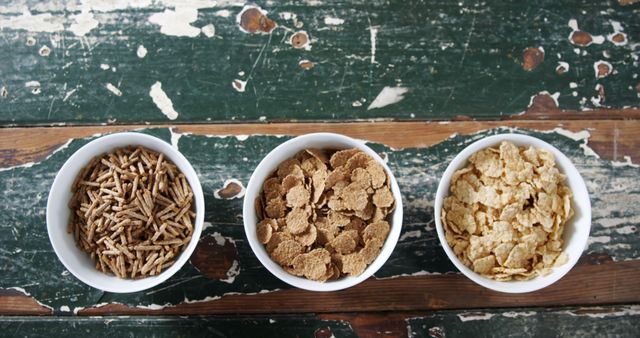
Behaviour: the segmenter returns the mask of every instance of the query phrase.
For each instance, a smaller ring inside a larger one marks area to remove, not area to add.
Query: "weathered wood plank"
[[[324,338],[329,337],[382,337],[389,338],[412,337],[450,337],[465,336],[484,337],[507,336],[544,337],[585,336],[636,337],[640,332],[640,310],[637,305],[621,305],[596,307],[577,307],[546,309],[532,308],[462,310],[427,312],[422,311],[383,313],[331,313],[314,315],[224,316],[191,316],[187,317],[169,316],[136,317],[120,316],[64,317],[0,317],[0,329],[12,336],[47,337],[53,336],[84,337],[88,335],[122,335],[133,334],[137,337],[199,337],[203,335],[216,337],[239,336],[281,337],[290,336]]]
[[[497,311],[493,310],[472,312],[452,311],[438,312],[428,316],[407,319],[408,337],[414,338],[423,337],[513,337],[587,337],[591,336],[606,337],[638,337],[640,333],[640,307],[636,305],[627,306],[590,308],[546,309],[520,309],[508,311]]]
[[[321,320],[309,315],[298,315],[294,316],[250,317],[162,317],[8,317],[0,317],[0,328],[6,336],[51,337],[122,336],[149,337],[313,337],[317,338],[340,337],[357,337],[347,322],[331,320]]]
[[[122,303],[135,309],[167,307],[169,312],[176,303],[197,308],[202,300],[213,300],[196,311],[259,311],[248,305],[261,299],[265,310],[283,302],[278,292],[268,292],[277,289],[288,289],[282,293],[296,292],[274,278],[260,265],[245,242],[241,221],[241,200],[218,200],[212,196],[226,179],[233,178],[246,182],[253,168],[268,151],[287,138],[257,135],[237,137],[206,136],[182,133],[165,129],[152,129],[143,131],[172,141],[193,164],[200,176],[205,194],[208,222],[203,241],[224,240],[229,246],[198,246],[204,257],[223,254],[238,262],[239,270],[234,270],[225,263],[208,268],[233,273],[231,283],[203,274],[197,270],[198,261],[191,260],[176,276],[152,290],[126,295],[103,293],[81,284],[62,267],[51,250],[45,230],[33,231],[34,227],[44,228],[44,206],[48,189],[57,170],[70,154],[91,139],[75,139],[41,162],[0,170],[0,183],[6,202],[0,215],[2,258],[16,264],[1,266],[3,277],[0,287],[21,286],[36,299],[60,312],[72,311],[105,303]],[[593,208],[593,222],[592,235],[587,252],[601,257],[574,271],[576,280],[560,289],[546,289],[541,294],[523,295],[525,304],[593,304],[637,301],[638,292],[629,283],[637,280],[639,248],[637,217],[640,205],[633,200],[640,188],[637,179],[638,166],[599,159],[588,146],[588,133],[575,133],[562,129],[551,132],[496,128],[469,135],[449,135],[440,130],[440,141],[430,137],[418,138],[414,141],[427,143],[396,150],[380,144],[370,144],[374,149],[385,153],[403,191],[405,219],[401,240],[388,262],[376,275],[379,279],[348,291],[323,296],[330,297],[324,305],[307,300],[296,305],[300,311],[322,311],[343,302],[342,295],[351,295],[353,310],[360,310],[363,303],[370,309],[409,309],[422,306],[428,308],[449,306],[450,299],[431,298],[430,290],[443,290],[441,294],[456,298],[458,294],[453,285],[478,288],[462,277],[448,274],[455,270],[439,247],[433,226],[431,205],[440,174],[454,155],[471,142],[487,135],[512,131],[534,135],[554,144],[572,159],[588,182]],[[502,295],[487,294],[491,301],[475,306],[514,306],[513,299]],[[379,293],[381,298],[367,303],[362,301],[370,292]],[[585,286],[589,293],[574,294],[576,284]],[[405,280],[389,278],[401,275],[418,275]],[[610,266],[593,266],[604,260],[613,260]],[[436,132],[438,127],[449,125],[425,124]],[[604,134],[602,139],[611,143],[611,134]],[[384,130],[378,129],[374,137],[381,137]],[[395,286],[397,290],[390,293],[383,291]],[[408,283],[416,288],[396,287]],[[397,297],[397,302],[389,302],[388,297]],[[474,123],[460,125],[483,126]]]
[[[74,1],[46,3],[24,0],[11,0],[0,5],[0,58],[7,61],[0,63],[0,123],[25,125],[169,122],[155,102],[171,102],[179,122],[245,121],[393,119],[448,120],[460,115],[489,120],[525,111],[532,97],[541,92],[558,93],[559,108],[579,110],[608,106],[618,108],[638,105],[638,40],[640,25],[636,19],[639,5],[621,6],[616,2],[579,0],[523,2],[515,0],[496,3],[477,0],[455,2],[438,0],[420,1],[357,1],[329,0],[308,2],[288,1],[256,1],[279,26],[270,34],[248,34],[241,31],[235,21],[241,7],[230,1],[192,2],[159,1],[144,7],[109,1],[90,2],[83,6]],[[607,40],[584,47],[572,44],[568,37],[572,30],[568,24],[574,18],[581,29],[592,34],[595,43],[622,28],[628,39],[619,46]],[[522,69],[524,49],[543,47],[544,60],[529,71]],[[296,30],[305,30],[310,37],[310,50],[293,48],[288,42]],[[610,75],[597,79],[593,63],[603,60],[613,67]],[[247,81],[245,91],[239,93],[231,84],[236,80]],[[569,69],[560,76],[556,71],[560,61],[568,63]],[[298,64],[305,59],[316,66],[305,71]],[[391,95],[371,106],[382,91]],[[602,84],[604,96],[594,88]],[[159,25],[172,21],[173,28]],[[176,10],[186,15],[174,18]],[[22,12],[29,7],[32,17]],[[141,59],[138,49],[147,51]]]
[[[556,128],[563,128],[576,133],[587,129],[590,134],[589,145],[601,158],[617,161],[625,161],[624,156],[628,156],[633,160],[640,159],[640,140],[634,137],[640,126],[640,121],[610,121],[588,120],[572,121],[457,121],[448,123],[438,122],[414,122],[338,123],[334,124],[316,123],[235,124],[231,125],[212,124],[206,125],[160,125],[161,128],[172,128],[178,133],[189,133],[199,135],[295,135],[317,132],[332,132],[344,134],[356,138],[385,144],[393,148],[426,147],[438,143],[455,133],[469,134],[492,128],[505,127],[541,130],[552,130]],[[40,161],[71,138],[79,138],[99,134],[137,130],[142,127],[133,125],[116,126],[51,127],[39,128],[0,128],[0,167],[5,167]]]

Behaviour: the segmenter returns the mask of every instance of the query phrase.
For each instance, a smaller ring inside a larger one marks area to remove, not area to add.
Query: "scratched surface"
[[[45,223],[45,206],[48,192],[55,174],[69,156],[92,138],[74,140],[41,162],[20,167],[6,168],[0,171],[0,190],[3,194],[0,210],[0,271],[2,288],[18,287],[58,313],[71,311],[100,304],[117,302],[129,305],[155,308],[168,305],[212,299],[232,293],[253,293],[289,288],[261,266],[246,242],[241,218],[242,202],[240,198],[228,200],[214,198],[214,193],[230,178],[246,184],[253,169],[270,150],[288,138],[271,136],[215,137],[174,133],[170,130],[160,128],[143,131],[174,142],[193,165],[200,178],[205,196],[206,225],[201,243],[189,262],[171,279],[151,290],[126,295],[101,292],[84,285],[66,271],[53,252],[48,240]],[[593,224],[587,252],[604,254],[615,260],[634,260],[640,257],[640,232],[637,227],[640,204],[636,202],[640,186],[639,167],[598,159],[586,144],[589,140],[586,132],[575,134],[562,130],[547,132],[498,128],[464,136],[454,136],[430,147],[420,148],[392,149],[380,144],[370,144],[375,150],[386,153],[403,195],[404,219],[400,241],[390,259],[377,274],[377,278],[430,273],[438,274],[456,271],[439,246],[433,223],[433,201],[439,178],[453,156],[475,140],[491,134],[512,131],[534,135],[553,144],[571,158],[584,177],[591,195],[593,211]]]
[[[357,337],[347,322],[328,320],[319,320],[312,316],[299,315],[294,317],[284,316],[274,316],[270,318],[260,317],[246,317],[230,318],[193,316],[189,317],[46,317],[0,317],[0,328],[3,332],[15,337],[50,337],[54,336],[75,337],[86,337],[94,334],[103,335],[107,332],[112,336],[149,337],[312,337]]]
[[[269,34],[249,34],[241,31],[235,19],[244,5],[235,1],[155,0],[133,2],[100,0],[41,2],[33,0],[11,0],[0,3],[0,124],[22,125],[148,123],[174,122],[327,120],[384,119],[450,119],[459,114],[479,119],[492,119],[525,111],[532,97],[543,90],[555,95],[562,109],[587,109],[603,106],[619,108],[639,105],[640,5],[620,6],[617,1],[492,1],[470,0],[351,1],[337,0],[311,1],[256,1],[279,26]],[[569,41],[569,20],[574,19],[579,28],[593,35],[594,43],[583,48]],[[540,47],[544,50],[544,61],[529,71],[523,69],[523,50]],[[310,38],[310,50],[294,48],[288,41],[297,30],[305,30]],[[607,77],[596,79],[594,63],[605,60],[613,68]],[[626,34],[626,40],[618,45],[606,38],[617,31]],[[570,69],[560,76],[555,70],[564,61]],[[305,71],[298,64],[305,59],[315,66]],[[595,88],[602,84],[602,98]],[[239,87],[231,86],[238,79]]]
[[[407,324],[408,336],[412,338],[429,337],[574,337],[638,337],[640,333],[640,306],[630,306],[546,309],[517,309],[476,311],[472,312],[462,311],[442,311],[426,317],[411,318],[406,320]]]

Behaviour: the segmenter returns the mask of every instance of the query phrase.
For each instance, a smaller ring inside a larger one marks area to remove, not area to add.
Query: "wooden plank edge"
[[[617,304],[640,303],[640,294],[637,290],[637,282],[640,278],[640,260],[619,262],[605,261],[598,265],[584,264],[577,265],[566,276],[556,283],[542,290],[524,294],[509,294],[496,292],[479,286],[460,274],[451,274],[424,276],[412,276],[387,279],[370,279],[355,287],[341,291],[326,293],[311,292],[298,289],[288,289],[266,293],[247,295],[228,295],[216,300],[175,305],[155,310],[118,304],[113,304],[79,310],[78,315],[202,315],[235,313],[240,314],[289,313],[319,313],[334,312],[337,308],[344,312],[411,311],[455,309],[502,308],[523,307],[608,305]]]

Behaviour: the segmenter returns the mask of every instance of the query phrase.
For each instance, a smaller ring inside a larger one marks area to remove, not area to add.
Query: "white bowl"
[[[372,276],[387,260],[395,248],[401,231],[403,211],[401,194],[394,175],[381,157],[373,150],[366,145],[364,141],[359,141],[343,135],[330,133],[315,133],[296,137],[281,144],[270,152],[259,164],[253,173],[247,186],[243,206],[244,229],[249,243],[254,253],[263,265],[274,275],[281,280],[293,286],[303,289],[314,291],[332,291],[344,289],[355,285]],[[263,244],[258,241],[256,233],[256,225],[258,221],[255,209],[255,201],[261,191],[263,183],[276,169],[281,162],[292,157],[299,152],[307,148],[338,149],[359,148],[380,163],[387,172],[391,185],[391,189],[396,205],[390,221],[391,229],[378,257],[369,265],[361,275],[353,277],[344,277],[337,280],[324,282],[314,281],[292,275],[287,272],[278,264],[271,259]]]
[[[169,278],[179,270],[187,261],[197,245],[203,228],[204,212],[204,199],[202,189],[197,174],[186,158],[169,144],[155,137],[139,133],[117,133],[98,138],[88,143],[76,151],[65,163],[56,175],[48,197],[46,218],[49,238],[55,252],[62,263],[73,275],[86,284],[101,290],[117,293],[125,293],[141,291],[156,286]],[[87,253],[78,248],[72,235],[67,232],[67,228],[70,212],[68,204],[72,196],[71,187],[80,170],[95,156],[108,152],[116,148],[131,145],[135,146],[140,145],[163,154],[174,163],[185,176],[191,187],[195,198],[196,217],[191,241],[178,258],[170,267],[158,275],[135,280],[129,279],[121,279],[112,275],[107,275],[96,269],[94,263]]]
[[[559,150],[546,142],[531,136],[516,134],[501,134],[484,138],[473,143],[467,147],[454,158],[445,171],[440,181],[435,198],[435,211],[434,215],[438,237],[447,256],[462,273],[476,283],[492,290],[508,293],[523,293],[538,290],[550,285],[557,281],[567,273],[577,262],[587,244],[591,225],[591,209],[589,195],[584,180],[572,162]],[[553,272],[546,276],[538,276],[528,281],[498,281],[484,277],[465,266],[458,258],[447,243],[441,219],[441,211],[444,198],[449,195],[449,190],[451,178],[455,171],[467,165],[468,158],[477,151],[500,144],[503,141],[509,141],[518,146],[530,146],[547,150],[553,153],[559,170],[566,175],[566,183],[573,193],[572,205],[575,212],[574,216],[566,223],[563,235],[564,243],[563,251],[568,255],[568,262],[558,267],[552,268]]]

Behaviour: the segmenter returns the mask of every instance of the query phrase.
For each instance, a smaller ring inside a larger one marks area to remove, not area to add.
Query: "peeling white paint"
[[[531,108],[533,106],[534,98],[540,95],[544,95],[548,96],[552,98],[554,102],[556,107],[559,107],[559,101],[558,101],[560,94],[559,92],[554,92],[556,93],[552,94],[547,91],[542,91],[537,94],[532,96],[531,97],[529,103],[527,107],[527,108]]]
[[[161,26],[160,32],[163,34],[173,36],[178,36],[195,37],[199,35],[201,31],[200,29],[191,25],[191,24],[197,20],[198,16],[198,11],[196,8],[184,7],[176,7],[175,10],[171,10],[167,9],[163,12],[154,14],[149,17],[149,22],[156,24]]]
[[[144,58],[147,54],[148,51],[147,50],[144,45],[143,46],[142,44],[138,46],[136,53],[139,58]]]
[[[220,279],[220,281],[225,282],[229,284],[232,284],[235,280],[235,279],[240,273],[240,266],[238,261],[234,259],[234,260],[231,267],[226,271],[227,278],[223,279]]]
[[[609,236],[590,236],[588,240],[588,245],[590,245],[594,243],[601,243],[605,244],[610,242],[611,241],[611,237]]]
[[[303,49],[307,51],[310,51],[312,47],[311,44],[311,38],[307,32],[303,30],[301,30],[296,32],[290,36],[287,42],[288,44],[293,46],[293,37],[299,34],[303,35],[307,38],[304,44],[300,46],[294,47],[296,48]]]
[[[324,19],[325,26],[326,25],[331,25],[335,26],[336,25],[340,25],[344,24],[345,20],[343,19],[329,16],[325,16]]]
[[[215,34],[215,27],[213,24],[209,24],[207,25],[206,25],[201,28],[201,32],[207,37],[213,37]]]
[[[43,45],[38,51],[39,55],[44,56],[49,56],[51,52],[51,50],[47,45]]]
[[[397,103],[403,100],[405,95],[409,90],[408,88],[397,86],[399,87],[393,87],[385,86],[368,107],[367,110],[385,107],[386,106]]]
[[[178,146],[180,138],[184,135],[182,133],[178,133],[174,131],[174,127],[169,129],[170,133],[170,142],[173,148],[179,151]]]
[[[60,311],[65,312],[71,312],[71,311],[70,307],[66,305],[62,305],[60,308]]]
[[[39,81],[29,81],[25,83],[25,87],[31,89],[32,94],[36,95],[41,93],[41,85]]]
[[[578,24],[576,19],[570,19],[568,23],[568,25],[571,29],[575,31],[579,30]]]
[[[225,242],[226,242],[226,238],[219,233],[218,232],[214,232],[212,236],[213,236],[218,246],[224,246]]]
[[[615,317],[631,315],[633,316],[640,315],[640,305],[630,305],[628,306],[622,306],[617,308],[617,311],[613,311],[609,308],[602,307],[586,308],[581,308],[575,311],[569,310],[562,312],[569,315],[581,317],[600,318]],[[577,313],[577,311],[582,311],[581,313]]]
[[[469,321],[488,320],[495,316],[494,315],[494,314],[489,313],[471,312],[466,312],[457,315],[460,321],[465,322]]]
[[[154,103],[161,111],[165,115],[171,120],[175,120],[178,116],[178,112],[174,108],[172,102],[163,90],[161,82],[157,81],[152,85],[149,93]]]
[[[520,311],[522,312],[508,311],[510,312],[506,312],[502,313],[502,316],[509,318],[526,317],[528,317],[536,315],[536,312],[534,311]]]
[[[115,95],[118,96],[122,96],[122,94],[121,90],[112,84],[111,83],[107,83],[105,86],[107,89]]]
[[[596,107],[603,107],[602,102],[604,99],[604,97],[603,97],[598,94],[599,95],[590,98],[591,103]],[[601,89],[604,90],[604,88],[601,84],[597,84],[595,88],[596,92],[598,92],[599,93]]]
[[[75,88],[67,92],[66,93],[62,101],[65,102],[69,99],[71,95],[72,95],[77,91],[78,87]]]
[[[225,199],[229,200],[232,199],[241,198],[245,195],[246,190],[242,182],[234,178],[230,179],[227,179],[223,184],[222,188],[215,191],[214,192],[214,197],[217,199]],[[220,191],[221,191],[227,188],[229,184],[231,184],[232,183],[239,185],[241,189],[239,193],[235,195],[230,198],[226,198],[222,197],[219,195]]]
[[[214,13],[215,16],[227,18],[227,17],[231,16],[231,12],[228,10],[219,10]]]
[[[94,17],[92,13],[87,9],[83,9],[81,13],[70,17],[76,21],[70,25],[69,30],[77,36],[85,36],[88,32],[97,27],[98,27],[99,23]]]
[[[370,55],[371,53],[371,64],[372,64],[376,63],[375,59],[376,51],[377,35],[379,27],[377,26],[370,26],[369,28],[370,32],[370,36],[371,50]]]
[[[235,79],[232,83],[232,87],[237,91],[240,92],[244,92],[246,87],[247,81],[244,81],[239,79]]]
[[[111,67],[107,64],[100,64],[100,68],[103,70],[107,70]]]
[[[578,86],[578,84],[574,82],[570,82],[569,85],[570,88],[577,88]]]
[[[607,40],[617,46],[622,46],[627,44],[628,43],[628,39],[626,33],[622,32],[625,31],[620,22],[612,20],[610,20],[610,23],[614,31],[614,32],[608,35],[607,36]],[[613,40],[613,37],[617,34],[619,34],[623,36],[623,41],[619,42]]]
[[[570,68],[569,64],[566,62],[562,61],[558,61],[558,66],[556,67],[556,71],[559,71],[560,69],[564,69],[564,72],[568,72]]]
[[[613,70],[613,66],[608,61],[600,60],[598,61],[596,61],[593,66],[594,70],[595,77],[598,78],[603,78],[609,75],[610,75]],[[599,75],[598,67],[601,65],[605,65],[608,66],[608,71],[607,73],[603,75]]]
[[[636,168],[640,167],[640,165],[632,163],[630,156],[625,156],[623,157],[624,161],[613,161],[611,162],[612,166],[617,167],[623,167],[628,166]]]
[[[409,231],[401,235],[401,236],[399,239],[400,242],[409,238],[420,238],[422,235],[421,230],[416,230],[412,231]]]
[[[19,16],[0,18],[0,29],[6,29],[25,30],[31,32],[47,32],[51,33],[65,30],[62,21],[63,23],[63,18],[57,17],[53,17],[51,13],[45,13],[33,15],[26,8],[21,16]]]

